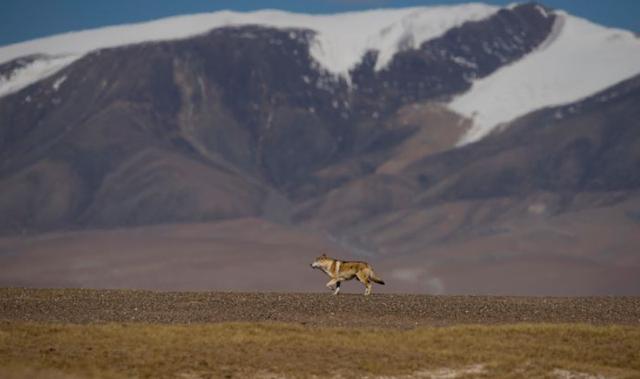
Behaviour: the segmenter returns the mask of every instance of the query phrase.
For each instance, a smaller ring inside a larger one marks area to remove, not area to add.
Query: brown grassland
[[[276,323],[232,323],[181,325],[139,324],[87,324],[83,325],[11,322],[3,322],[0,331],[0,376],[7,378],[47,377],[128,378],[289,377],[377,377],[381,376],[416,377],[448,377],[442,371],[461,372],[461,377],[512,378],[544,378],[563,372],[599,377],[640,378],[640,331],[639,327],[535,324],[483,326],[426,327],[408,330],[353,328],[318,328]]]
[[[466,323],[412,327],[398,326],[385,327],[360,325],[334,326],[311,322],[252,321],[192,322],[187,319],[171,322],[140,320],[70,322],[57,316],[79,309],[88,314],[108,311],[109,305],[89,304],[81,298],[66,299],[63,290],[46,292],[39,290],[0,290],[0,378],[12,379],[133,378],[286,378],[290,377],[375,378],[640,378],[640,327],[637,322],[608,323],[564,322],[517,322],[480,324]],[[312,301],[351,303],[359,304],[363,296],[345,296],[337,300],[333,296],[298,295],[303,303],[306,296]],[[50,319],[34,319],[32,302],[51,307]],[[167,298],[209,296],[214,298],[219,295],[185,294],[166,294]],[[374,304],[390,301],[391,297],[373,295],[370,301]],[[287,295],[269,294],[256,297],[277,298]],[[448,297],[437,297],[444,308],[448,301]],[[501,299],[500,303],[517,303],[518,299]],[[491,307],[491,297],[478,299]],[[102,291],[88,291],[89,296],[97,296]],[[43,301],[46,293],[57,295]],[[248,295],[224,294],[235,298]],[[165,295],[156,293],[157,302]],[[621,303],[636,304],[628,299]],[[399,296],[396,301],[409,301]],[[358,309],[352,311],[357,319]],[[121,291],[111,293],[122,295]]]

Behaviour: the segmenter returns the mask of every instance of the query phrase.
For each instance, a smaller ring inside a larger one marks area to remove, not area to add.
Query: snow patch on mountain
[[[52,87],[54,91],[58,91],[63,83],[66,81],[67,77],[68,76],[64,75],[56,79],[52,86]]]
[[[0,75],[0,97],[20,90],[31,84],[48,77],[54,74],[80,57],[80,55],[68,55],[66,56],[42,57],[38,58],[22,67],[4,75]]]
[[[417,47],[425,41],[438,37],[451,28],[468,21],[484,19],[496,12],[499,8],[482,4],[465,4],[454,6],[419,7],[410,8],[375,10],[327,15],[311,15],[272,10],[267,10],[245,13],[226,11],[173,17],[142,23],[107,27],[85,31],[73,32],[0,47],[0,63],[28,55],[41,54],[52,56],[65,56],[66,64],[93,50],[146,42],[181,39],[205,33],[215,28],[245,25],[261,25],[266,27],[308,29],[315,31],[316,35],[310,46],[310,54],[325,70],[349,80],[349,70],[357,64],[368,50],[379,50],[376,69],[383,69],[399,50]],[[55,68],[60,69],[65,61],[53,58],[43,61],[35,62],[18,75],[0,81],[0,96],[20,89],[29,84],[51,75]]]
[[[459,146],[479,140],[501,125],[525,114],[541,108],[575,102],[640,73],[640,40],[630,32],[601,26],[557,10],[554,30],[548,38],[538,49],[512,64],[503,67],[491,75],[474,81],[470,90],[452,100],[448,105],[450,109],[473,120],[473,127],[460,141]]]

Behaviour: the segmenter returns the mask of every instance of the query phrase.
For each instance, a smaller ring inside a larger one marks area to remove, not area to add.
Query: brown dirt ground
[[[614,324],[640,325],[640,297],[521,297],[445,296],[374,294],[368,298],[361,295],[349,294],[334,296],[330,294],[186,292],[160,292],[125,290],[43,289],[0,288],[0,320],[75,323],[137,322],[179,324],[221,322],[283,322],[314,326],[409,328],[420,326],[445,326],[459,324],[564,323]]]

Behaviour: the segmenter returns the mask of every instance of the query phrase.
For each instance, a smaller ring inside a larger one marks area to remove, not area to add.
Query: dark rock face
[[[40,55],[33,55],[31,56],[27,56],[19,58],[0,64],[0,77],[9,77],[13,74],[18,70],[25,67],[31,63],[44,57]]]
[[[370,52],[352,72],[354,82],[364,111],[392,111],[400,105],[428,99],[448,96],[468,89],[473,79],[487,76],[503,65],[508,64],[522,57],[544,41],[551,31],[555,18],[552,13],[546,14],[540,12],[539,5],[530,3],[518,6],[511,10],[501,10],[495,15],[485,20],[466,23],[459,27],[451,29],[441,37],[425,42],[416,49],[406,50],[395,55],[387,67],[379,72],[374,71],[377,56],[376,52]]]

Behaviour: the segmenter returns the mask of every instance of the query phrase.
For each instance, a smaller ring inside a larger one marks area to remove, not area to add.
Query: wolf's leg
[[[364,295],[367,296],[371,293],[371,289],[372,285],[367,275],[363,272],[358,272],[356,275],[357,279],[365,286],[365,290]]]
[[[335,279],[331,279],[326,285],[329,289],[333,290],[336,288],[336,284],[339,282]]]
[[[339,281],[337,281],[335,287],[335,289],[333,293],[334,295],[338,295],[338,294],[340,290],[340,286],[341,282]]]

